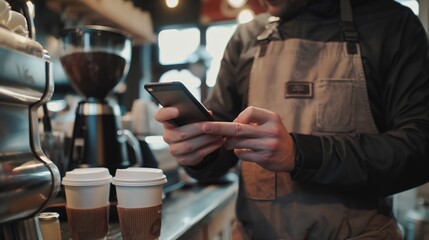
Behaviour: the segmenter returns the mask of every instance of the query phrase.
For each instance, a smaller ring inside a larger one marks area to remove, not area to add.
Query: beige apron
[[[369,104],[366,84],[359,46],[358,44],[351,55],[346,42],[320,42],[298,39],[288,39],[281,41],[270,41],[261,45],[256,54],[251,72],[249,87],[249,105],[268,109],[279,114],[284,124],[290,132],[315,135],[373,133],[377,132]],[[381,214],[381,209],[386,207],[382,200],[375,198],[362,198],[358,195],[351,196],[341,192],[312,185],[292,181],[289,173],[277,173],[266,170],[255,163],[241,161],[241,179],[246,201],[247,210],[252,212],[253,219],[242,219],[244,227],[235,239],[401,239],[394,220],[385,214]],[[246,224],[253,225],[246,231],[252,236],[245,236]]]

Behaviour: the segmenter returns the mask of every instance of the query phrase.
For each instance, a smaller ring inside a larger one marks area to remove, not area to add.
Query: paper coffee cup
[[[116,186],[116,190],[119,207],[130,208],[138,208],[154,206],[161,204],[162,200],[163,186],[167,181],[166,177],[161,169],[151,168],[129,168],[125,169],[117,169],[112,184]]]
[[[78,168],[66,173],[61,183],[65,186],[66,204],[66,209],[71,238],[74,240],[85,239],[104,239],[108,232],[109,222],[109,208],[110,204],[109,200],[110,186],[112,178],[107,168]]]
[[[106,206],[109,204],[110,185],[112,178],[107,168],[98,167],[100,168],[78,168],[68,172],[67,171],[61,183],[65,186],[66,202],[67,206],[71,208],[84,209],[88,209]]]
[[[118,169],[112,183],[116,189],[118,204],[117,208],[122,236],[124,240],[131,239],[158,239],[160,235],[162,214],[162,202],[163,186],[167,181],[166,177],[161,169],[149,168],[129,168],[125,169]]]

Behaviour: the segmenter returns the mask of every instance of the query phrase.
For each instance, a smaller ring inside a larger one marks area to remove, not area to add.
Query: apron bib
[[[365,77],[358,43],[342,42],[320,42],[298,39],[288,39],[283,41],[268,41],[260,45],[255,57],[251,71],[249,87],[249,106],[261,107],[278,113],[287,129],[291,132],[315,135],[374,133],[378,132],[371,113],[368,97]],[[255,163],[242,161],[240,166],[242,185],[249,210],[257,212],[257,219],[242,219],[245,229],[247,224],[252,227],[247,232],[253,232],[251,239],[347,239],[351,236],[360,236],[352,239],[400,239],[395,223],[390,217],[380,213],[386,206],[376,198],[360,198],[337,191],[310,184],[293,182],[288,173],[277,173],[266,170]]]

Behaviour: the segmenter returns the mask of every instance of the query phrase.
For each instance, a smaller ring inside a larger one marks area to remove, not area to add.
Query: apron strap
[[[350,0],[340,0],[341,23],[341,26],[343,34],[343,40],[348,43],[347,44],[347,50],[348,54],[357,54],[357,44],[359,41],[359,36],[354,24],[352,9],[351,5]]]
[[[359,41],[359,37],[358,33],[354,24],[353,14],[351,5],[350,0],[340,0],[341,27],[344,41],[347,42],[347,52],[352,55],[357,53],[357,44]],[[280,18],[278,17],[272,16],[268,19],[268,23],[262,33],[257,36],[257,42],[262,45],[267,43],[271,41],[272,35],[278,31],[278,27],[280,22]]]
[[[268,18],[268,22],[263,31],[257,37],[257,44],[261,46],[258,54],[260,58],[261,57],[265,56],[268,44],[272,39],[273,34],[278,32],[278,27],[280,23],[280,18],[275,16],[271,16]]]
[[[260,44],[264,44],[269,42],[270,41],[273,34],[279,30],[277,29],[280,21],[280,19],[279,17],[271,16],[268,19],[268,23],[265,27],[265,28],[257,37],[257,43]]]

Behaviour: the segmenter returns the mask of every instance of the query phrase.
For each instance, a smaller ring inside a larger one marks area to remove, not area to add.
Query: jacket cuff
[[[301,134],[291,133],[296,145],[296,152],[295,161],[296,165],[294,169],[291,173],[292,180],[297,181],[306,181],[312,178],[320,167],[322,162],[322,150],[321,143],[319,137],[315,136],[305,135]]]

